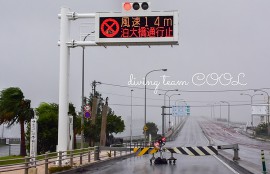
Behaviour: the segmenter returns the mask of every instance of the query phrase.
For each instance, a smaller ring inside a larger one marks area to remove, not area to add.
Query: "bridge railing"
[[[62,167],[67,166],[67,168],[71,168],[75,166],[80,166],[89,163],[97,161],[103,159],[108,159],[112,157],[122,156],[122,153],[129,154],[134,153],[127,147],[102,147],[94,146],[96,147],[91,147],[80,149],[65,151],[54,152],[52,153],[47,153],[33,157],[25,156],[24,158],[20,158],[4,160],[0,160],[0,172],[7,172],[24,170],[24,174],[33,173],[37,173],[37,169],[41,173],[49,174],[49,167]],[[113,151],[113,156],[112,154]]]

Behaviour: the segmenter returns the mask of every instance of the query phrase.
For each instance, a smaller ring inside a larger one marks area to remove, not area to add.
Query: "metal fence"
[[[60,167],[69,165],[71,168],[75,166],[81,166],[84,162],[84,164],[89,163],[92,161],[97,161],[101,159],[104,159],[112,157],[121,156],[123,151],[127,154],[133,152],[127,147],[100,147],[96,146],[94,147],[89,147],[87,148],[68,151],[62,151],[50,153],[46,153],[41,155],[36,156],[35,158],[31,158],[27,156],[23,158],[19,158],[6,160],[0,160],[0,163],[13,163],[11,164],[6,164],[0,165],[0,172],[8,172],[15,171],[24,170],[23,174],[28,174],[30,169],[36,169],[40,166],[44,167],[41,169],[45,171],[40,173],[49,174],[49,166],[56,166]]]

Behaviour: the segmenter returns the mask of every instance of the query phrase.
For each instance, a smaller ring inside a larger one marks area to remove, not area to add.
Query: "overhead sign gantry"
[[[118,45],[178,45],[178,12],[140,12],[139,14],[135,13],[97,13],[95,21],[96,31],[95,40],[97,44]]]
[[[61,20],[60,23],[60,39],[59,43],[60,47],[60,66],[59,89],[59,103],[58,136],[58,146],[57,151],[68,151],[69,133],[69,119],[68,115],[69,89],[69,78],[70,54],[70,48],[81,46],[117,46],[122,45],[126,46],[133,45],[178,45],[178,11],[163,12],[165,11],[154,12],[150,10],[150,3],[146,2],[134,2],[130,3],[128,2],[122,4],[122,12],[108,13],[79,13],[70,11],[70,9],[65,7],[61,7],[61,14],[58,15]],[[89,41],[72,40],[70,37],[70,21],[78,19],[84,19],[89,18],[95,19],[95,31],[89,31],[89,33],[95,33],[95,40]]]

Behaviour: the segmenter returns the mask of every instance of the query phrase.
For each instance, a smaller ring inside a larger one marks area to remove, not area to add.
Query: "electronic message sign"
[[[145,12],[143,13],[96,13],[96,35],[95,40],[97,44],[125,45],[151,45],[155,44],[159,45],[168,44],[173,45],[178,44],[178,12]]]

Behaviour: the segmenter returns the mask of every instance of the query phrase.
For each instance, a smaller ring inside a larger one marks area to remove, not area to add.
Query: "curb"
[[[237,170],[237,171],[242,173],[245,174],[255,174],[253,173],[237,163],[238,162],[229,159],[224,156],[219,152],[218,155],[218,157],[221,157],[222,161],[223,161],[233,168],[233,169]]]
[[[189,117],[186,117],[181,124],[177,127],[176,131],[175,131],[168,137],[166,137],[170,139],[170,142],[171,140],[172,142],[171,137],[174,141],[176,137],[182,129],[185,123],[188,118]]]
[[[255,139],[261,141],[270,142],[270,140],[268,139],[261,138],[257,137],[254,136],[249,134],[250,133],[245,133],[244,131],[240,131],[241,134],[250,138]]]
[[[113,158],[109,158],[104,160],[100,160],[95,162],[90,162],[92,163],[85,164],[81,166],[76,167],[69,170],[67,170],[55,173],[56,174],[66,174],[83,173],[89,171],[89,169],[87,168],[94,166],[96,168],[103,166],[107,164],[113,163],[119,161],[132,157],[136,154],[133,153],[132,154],[128,154],[126,155],[120,156]]]

